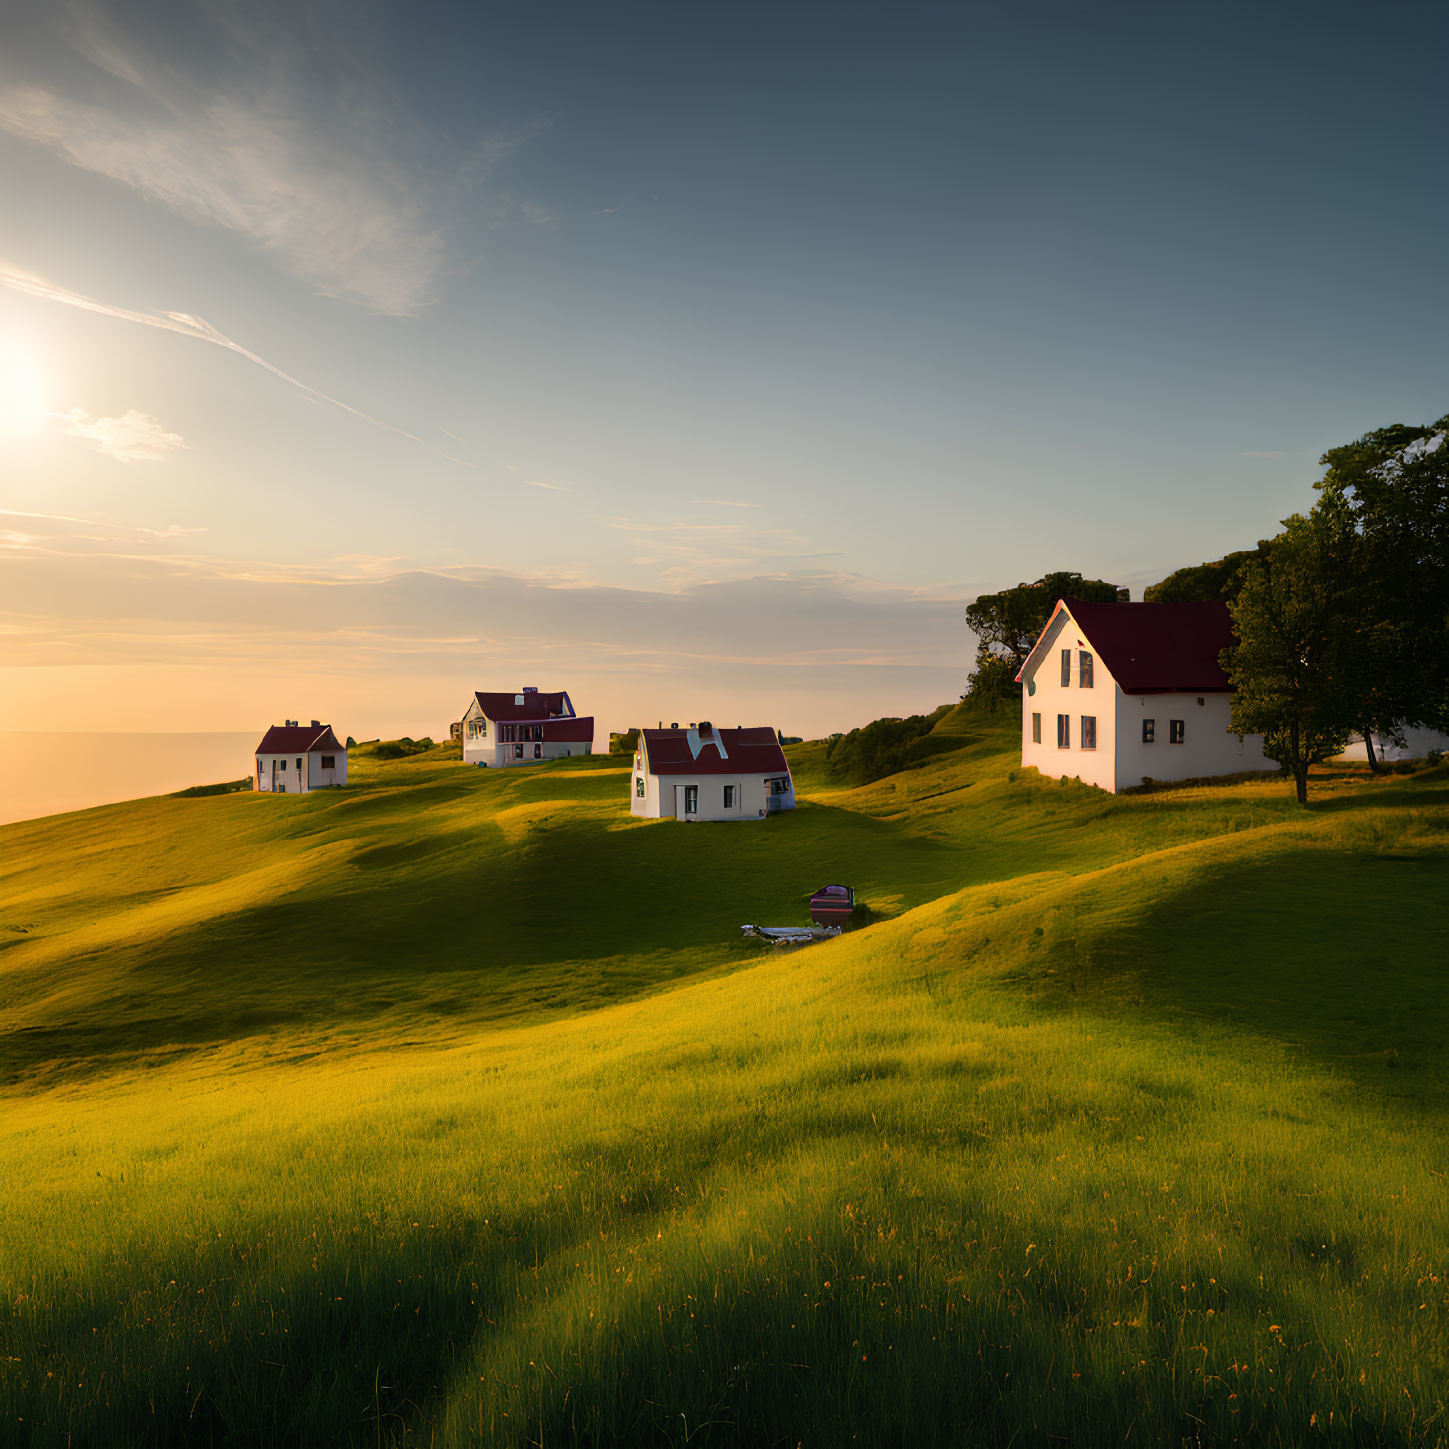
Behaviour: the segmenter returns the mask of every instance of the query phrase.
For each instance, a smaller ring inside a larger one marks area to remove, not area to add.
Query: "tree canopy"
[[[1355,663],[1354,688],[1359,700],[1356,723],[1368,739],[1371,731],[1394,735],[1407,723],[1449,728],[1449,419],[1449,415],[1421,428],[1396,425],[1367,433],[1354,442],[1326,452],[1320,461],[1327,471],[1316,486],[1321,496],[1313,511],[1350,533],[1353,545],[1350,562],[1359,632],[1372,636],[1373,646]]]
[[[1272,540],[1259,542],[1257,549],[1236,551],[1220,559],[1178,569],[1160,582],[1145,589],[1143,596],[1144,602],[1198,602],[1236,597],[1253,562],[1264,562],[1272,546]]]
[[[1059,571],[1047,574],[1033,583],[1020,583],[1014,588],[980,596],[965,608],[966,620],[985,650],[1014,664],[1013,674],[1023,663],[1047,622],[1058,599],[1070,597],[1092,602],[1125,602],[1127,591],[1103,580],[1087,580],[1078,572]],[[978,670],[982,660],[978,653]]]
[[[1269,558],[1251,563],[1237,597],[1230,605],[1237,640],[1221,661],[1233,687],[1230,727],[1240,735],[1262,734],[1265,753],[1293,776],[1299,802],[1306,804],[1308,767],[1341,753],[1355,725],[1355,703],[1350,668],[1354,652],[1351,595],[1342,585],[1352,545],[1351,534],[1328,515],[1293,516],[1275,541]]]

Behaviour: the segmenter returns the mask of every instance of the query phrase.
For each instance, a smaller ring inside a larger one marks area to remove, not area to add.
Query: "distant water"
[[[122,733],[0,732],[3,766],[0,770],[0,823],[30,818],[183,789],[190,786],[239,779],[250,776],[260,731],[241,733]]]

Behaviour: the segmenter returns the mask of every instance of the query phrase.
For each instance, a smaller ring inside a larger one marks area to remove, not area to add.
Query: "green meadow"
[[[1317,772],[1306,812],[1277,777],[1118,797],[1018,770],[1018,719],[954,710],[941,717],[914,767],[864,786],[833,779],[820,743],[791,749],[801,808],[755,825],[631,820],[626,761],[597,756],[519,772],[465,769],[442,748],[398,761],[355,750],[347,789],[299,797],[243,793],[150,799],[0,828],[0,1443],[35,1445],[1446,1445],[1449,1428],[1449,770]],[[855,885],[869,923],[829,943],[785,954],[740,941],[740,923],[803,923],[810,891],[832,880]]]

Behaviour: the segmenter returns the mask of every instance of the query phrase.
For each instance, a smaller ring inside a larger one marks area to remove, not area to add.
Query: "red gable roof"
[[[550,693],[517,691],[512,693],[498,692],[475,692],[475,698],[483,714],[492,721],[537,721],[560,716],[573,717],[572,706],[565,691]],[[521,695],[523,704],[515,702]]]
[[[1219,662],[1219,654],[1234,643],[1232,621],[1226,603],[1220,600],[1186,603],[1093,603],[1064,598],[1062,602],[1124,693],[1176,692],[1191,693],[1230,692],[1232,688]]]
[[[340,752],[345,752],[328,725],[306,726],[271,726],[254,753],[258,755],[265,754],[291,755],[306,754],[316,750],[328,749]]]
[[[542,723],[542,739],[547,742],[579,742],[592,743],[594,736],[594,717],[569,717],[564,719],[548,720]]]
[[[768,726],[736,729],[714,729],[702,738],[698,758],[692,755],[689,730],[645,729],[640,732],[644,743],[646,770],[655,775],[788,775],[789,769],[775,731]],[[711,743],[716,737],[723,743],[725,756]]]

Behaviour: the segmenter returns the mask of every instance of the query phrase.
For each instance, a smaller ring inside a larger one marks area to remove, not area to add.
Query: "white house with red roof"
[[[631,777],[631,814],[648,818],[672,818],[687,821],[759,820],[796,806],[793,781],[775,729],[767,727],[724,729],[705,721],[683,728],[641,729]]]
[[[468,764],[497,767],[532,764],[566,757],[591,754],[594,735],[594,717],[578,717],[567,692],[541,692],[535,687],[527,687],[516,693],[476,692],[460,724],[464,760]]]
[[[1229,728],[1232,689],[1218,658],[1233,643],[1232,620],[1225,603],[1095,603],[1061,599],[1016,678],[1023,686],[1022,764],[1054,777],[1074,777],[1113,793],[1152,781],[1171,781],[1280,768],[1264,756],[1261,736],[1236,737]]]
[[[306,793],[312,790],[345,785],[347,775],[347,750],[337,739],[330,726],[313,719],[307,727],[289,719],[283,725],[270,727],[255,751],[254,788],[258,791],[281,793]]]

